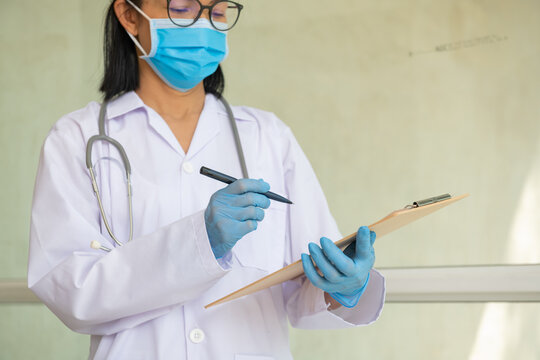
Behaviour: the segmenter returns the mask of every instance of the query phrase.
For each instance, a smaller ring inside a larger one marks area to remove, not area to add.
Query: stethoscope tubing
[[[98,121],[99,134],[93,136],[88,140],[86,148],[86,165],[90,174],[93,190],[97,200],[103,222],[109,235],[117,246],[123,246],[123,243],[117,239],[112,230],[106,216],[101,196],[95,175],[95,171],[92,160],[92,150],[95,143],[99,141],[107,143],[116,148],[119,153],[123,163],[125,171],[129,213],[129,241],[133,240],[133,213],[132,196],[131,173],[131,166],[127,155],[122,145],[116,140],[108,136],[105,131],[105,121],[107,113],[107,108],[109,101],[105,100],[101,106]],[[231,108],[227,101],[221,96],[219,99],[225,107],[230,122],[241,167],[244,178],[248,178],[249,176],[237,125]],[[92,241],[90,245],[93,249],[97,249],[109,252],[113,250],[96,241]]]

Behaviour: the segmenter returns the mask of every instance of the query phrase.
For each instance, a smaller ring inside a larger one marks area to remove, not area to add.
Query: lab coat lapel
[[[188,151],[186,160],[187,159],[191,158],[215,137],[219,133],[220,129],[218,119],[218,115],[216,107],[216,101],[213,95],[206,95],[204,107],[199,118],[195,132]],[[150,125],[175,151],[183,157],[185,157],[186,155],[174,134],[164,119],[152,109],[147,107]]]
[[[169,146],[182,157],[185,156],[184,152],[173,133],[163,118],[154,110],[144,104],[144,103],[134,91],[131,91],[119,97],[111,102],[108,107],[108,117],[111,119],[116,118],[136,110],[139,108],[143,108],[146,112],[149,126],[162,138],[166,141]]]
[[[108,112],[109,118],[114,118],[139,108],[144,107],[147,112],[149,126],[160,136],[166,141],[171,148],[181,156],[185,157],[186,155],[171,129],[163,118],[153,109],[145,105],[135,92],[128,92],[112,102],[109,106]],[[187,158],[191,158],[208,144],[220,131],[220,125],[219,120],[221,116],[218,112],[218,107],[217,100],[212,94],[207,94],[205,98],[205,103],[197,124],[195,132],[188,151]]]
[[[220,116],[217,110],[217,100],[213,95],[207,94],[205,100],[205,104],[200,116],[196,129],[187,154],[187,158],[188,160],[192,158],[210,142],[221,130],[220,121]]]
[[[183,157],[186,156],[180,144],[176,138],[174,134],[166,122],[156,111],[151,108],[147,106],[146,108],[148,115],[148,119],[150,127],[152,127],[156,133],[162,137],[173,150]]]

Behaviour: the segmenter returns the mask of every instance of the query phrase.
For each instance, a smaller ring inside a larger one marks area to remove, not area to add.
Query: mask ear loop
[[[132,35],[126,28],[126,31],[128,35],[144,56],[148,56],[148,55],[134,35]],[[126,0],[127,4],[128,3],[138,12],[150,22],[148,23],[150,23],[152,19],[146,14],[137,6],[131,1],[130,0]]]
[[[130,33],[126,29],[126,31],[128,35],[132,40],[134,43],[144,56],[148,56],[148,55],[136,38]]]

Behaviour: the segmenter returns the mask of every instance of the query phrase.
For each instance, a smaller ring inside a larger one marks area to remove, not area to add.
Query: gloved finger
[[[243,236],[251,232],[256,230],[258,227],[258,222],[255,220],[247,220],[245,221],[240,221],[236,224],[236,228],[238,232],[242,234],[242,236]]]
[[[323,277],[319,275],[314,266],[311,259],[308,255],[303,253],[301,256],[304,272],[306,276],[311,282],[315,286],[325,291],[328,291],[325,289],[329,289],[329,285],[328,281],[323,278]]]
[[[364,258],[370,254],[371,247],[371,239],[369,227],[363,226],[359,228],[356,237],[355,259],[359,259]]]
[[[256,206],[261,208],[266,209],[270,206],[270,199],[264,195],[257,193],[253,192],[249,192],[244,194],[234,196],[232,205],[238,207]]]
[[[338,271],[326,257],[320,247],[314,243],[310,243],[308,246],[310,254],[313,260],[317,266],[324,276],[324,278],[333,283],[338,282],[342,277],[341,273]]]
[[[249,206],[247,207],[232,207],[227,210],[230,217],[238,221],[245,221],[249,220],[262,221],[265,214],[263,209],[253,206]]]
[[[335,266],[340,272],[347,276],[352,276],[356,273],[356,269],[355,262],[349,257],[342,252],[330,239],[323,237],[321,240],[321,246],[323,251],[326,256]]]
[[[376,232],[374,231],[370,231],[370,238],[371,246],[373,246],[376,239]]]
[[[239,179],[234,182],[230,184],[224,189],[223,189],[226,193],[238,195],[247,193],[252,192],[264,194],[270,190],[270,185],[262,180],[248,179]]]

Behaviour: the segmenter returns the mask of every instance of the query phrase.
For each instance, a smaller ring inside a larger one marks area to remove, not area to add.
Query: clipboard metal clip
[[[420,207],[450,199],[453,197],[449,194],[444,194],[442,195],[433,197],[413,202],[413,203],[414,204],[405,206],[405,209],[411,209]]]

